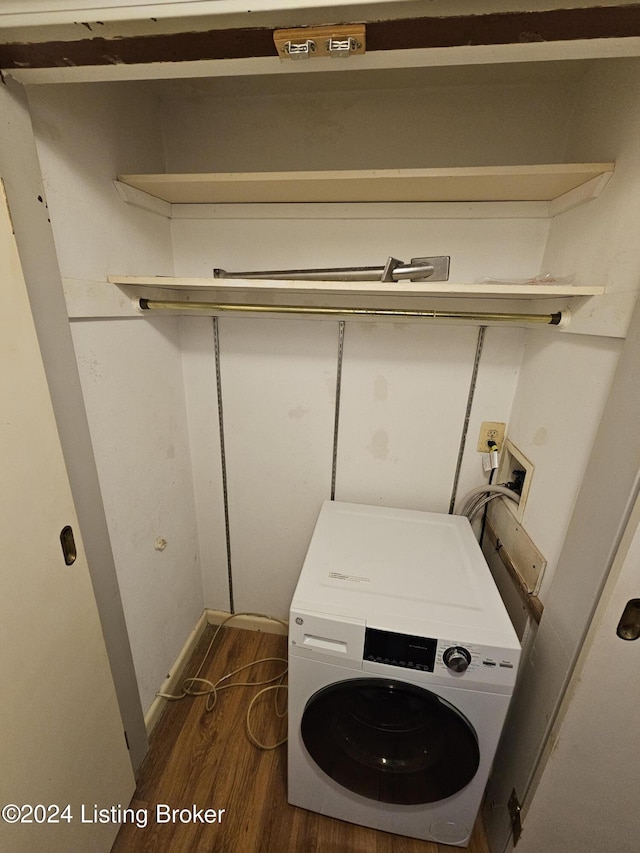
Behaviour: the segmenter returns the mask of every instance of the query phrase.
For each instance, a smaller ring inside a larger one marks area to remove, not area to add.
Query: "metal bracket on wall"
[[[213,271],[214,278],[227,278],[281,280],[335,281],[376,281],[391,282],[404,280],[419,281],[427,279],[431,281],[447,281],[449,277],[450,256],[434,256],[414,258],[407,264],[390,256],[384,266],[277,270],[230,272],[216,267]]]

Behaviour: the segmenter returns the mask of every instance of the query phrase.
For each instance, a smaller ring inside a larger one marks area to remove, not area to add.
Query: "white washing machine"
[[[335,818],[397,834],[466,847],[481,801],[513,691],[520,654],[519,642],[467,518],[328,501],[323,504],[293,598],[290,614],[289,676],[288,798],[291,804]]]

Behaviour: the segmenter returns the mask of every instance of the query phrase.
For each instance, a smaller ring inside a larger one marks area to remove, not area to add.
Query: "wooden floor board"
[[[285,850],[300,853],[453,853],[461,848],[410,839],[350,824],[288,805],[286,790],[286,746],[265,752],[250,744],[246,732],[246,712],[250,701],[260,687],[221,690],[214,711],[207,713],[203,696],[169,703],[152,736],[149,754],[143,763],[131,809],[141,809],[148,815],[147,826],[139,826],[133,821],[123,823],[111,853],[278,853]],[[246,662],[266,657],[286,657],[286,637],[224,627],[202,675],[214,681]],[[285,732],[286,718],[278,720],[273,707],[273,692],[258,700],[252,719],[253,732],[263,743],[275,743]],[[224,809],[221,822],[212,824],[175,820],[163,823],[156,820],[158,806],[173,809]],[[256,681],[280,673],[283,664],[267,663],[243,673],[233,680]],[[478,820],[468,849],[469,853],[490,853],[482,825]],[[214,633],[209,626],[194,653],[186,674],[194,674]]]

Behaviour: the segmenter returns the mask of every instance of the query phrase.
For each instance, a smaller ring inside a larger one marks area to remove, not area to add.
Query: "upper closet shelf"
[[[614,163],[582,163],[574,164],[417,169],[261,172],[190,174],[146,174],[117,176],[119,182],[170,204],[284,203],[433,202],[522,201],[561,201],[561,210],[593,197],[599,193],[614,169]],[[559,211],[551,208],[551,216]]]

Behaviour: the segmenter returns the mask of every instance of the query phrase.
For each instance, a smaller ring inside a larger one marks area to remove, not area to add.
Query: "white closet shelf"
[[[319,295],[346,294],[401,296],[463,296],[477,298],[509,299],[516,298],[537,299],[544,298],[593,296],[602,295],[606,289],[601,286],[578,286],[563,284],[488,284],[444,282],[400,282],[396,283],[372,281],[360,282],[339,282],[203,278],[189,278],[158,276],[109,276],[108,281],[113,284],[140,287],[162,288],[181,293],[209,291],[230,293],[251,291],[255,293],[283,292],[302,293]]]
[[[411,202],[534,201],[552,201],[576,190],[588,195],[597,195],[614,169],[614,163],[580,163],[570,164],[414,169],[258,172],[191,174],[154,174],[118,175],[118,181],[171,204],[367,202]]]

